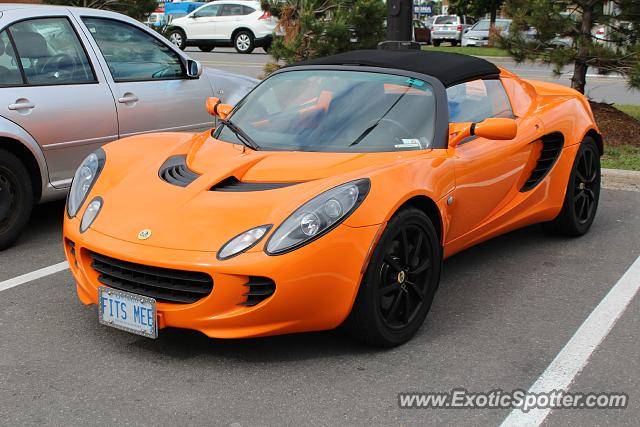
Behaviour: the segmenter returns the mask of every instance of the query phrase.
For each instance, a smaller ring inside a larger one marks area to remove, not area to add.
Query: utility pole
[[[413,0],[387,0],[387,27],[386,40],[378,45],[379,49],[420,49],[419,43],[413,41],[413,12],[414,14]]]

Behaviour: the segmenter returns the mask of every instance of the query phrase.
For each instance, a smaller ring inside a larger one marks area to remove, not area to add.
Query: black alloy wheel
[[[383,347],[389,347],[399,345],[409,340],[419,330],[429,311],[439,283],[442,258],[442,249],[434,225],[424,212],[414,207],[406,207],[397,212],[388,223],[377,244],[359,288],[351,313],[343,325],[347,332],[355,338],[370,344]]]

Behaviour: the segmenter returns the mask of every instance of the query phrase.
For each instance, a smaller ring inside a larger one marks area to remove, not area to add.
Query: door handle
[[[139,98],[135,95],[131,93],[125,93],[122,97],[118,98],[118,102],[120,103],[127,104],[134,103],[139,101]]]
[[[8,105],[8,109],[14,111],[18,110],[31,109],[35,108],[35,104],[27,101],[21,101]]]

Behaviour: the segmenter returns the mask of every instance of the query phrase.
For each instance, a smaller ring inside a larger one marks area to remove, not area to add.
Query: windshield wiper
[[[377,121],[362,132],[353,142],[349,144],[349,146],[353,146],[358,144],[372,131],[377,127],[382,119],[380,119]]]
[[[257,151],[261,148],[256,142],[239,127],[235,124],[229,120],[225,119],[219,119],[220,122],[236,135],[237,138],[247,147],[253,150]]]

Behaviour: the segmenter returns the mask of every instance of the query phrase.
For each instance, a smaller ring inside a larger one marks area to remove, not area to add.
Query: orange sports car
[[[194,329],[215,338],[237,338],[332,329],[341,325],[356,337],[374,345],[393,346],[409,340],[422,325],[438,288],[443,259],[482,241],[523,226],[543,222],[557,232],[574,236],[585,234],[593,222],[599,200],[602,141],[587,100],[576,91],[550,83],[525,80],[482,59],[456,54],[414,51],[354,51],[283,68],[267,78],[234,107],[209,98],[207,109],[219,119],[216,129],[198,134],[174,133],[150,134],[113,142],[88,157],[77,171],[68,198],[64,228],[64,246],[82,303],[97,304],[99,322],[142,335],[156,338],[159,329],[170,327]]]

